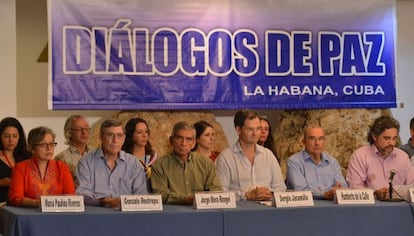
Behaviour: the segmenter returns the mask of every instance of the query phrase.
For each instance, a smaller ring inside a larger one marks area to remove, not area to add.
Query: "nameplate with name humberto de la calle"
[[[121,202],[121,211],[163,211],[162,198],[160,194],[149,194],[147,195],[122,195],[120,196]]]
[[[337,189],[336,192],[335,202],[339,204],[375,204],[375,200],[373,192],[375,192],[371,189]]]
[[[286,192],[274,192],[273,195],[276,208],[277,207],[294,207],[309,206],[313,206],[314,204],[313,197],[311,191],[288,191]]]
[[[84,199],[82,195],[50,195],[46,196],[41,196],[40,202],[41,201],[40,207],[42,212],[84,212]]]
[[[194,207],[197,209],[211,209],[232,208],[236,208],[236,200],[235,193],[233,192],[198,192],[196,193],[195,194],[194,203]]]

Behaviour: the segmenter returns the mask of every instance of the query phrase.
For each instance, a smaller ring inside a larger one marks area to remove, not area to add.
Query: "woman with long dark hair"
[[[262,131],[259,138],[258,144],[263,146],[271,150],[277,159],[278,159],[274,145],[274,139],[272,133],[272,128],[270,124],[269,120],[264,117],[260,117],[260,123],[262,127]]]
[[[219,152],[215,150],[214,151],[215,143],[215,134],[213,126],[209,123],[205,121],[201,120],[203,121],[195,122],[194,127],[196,131],[196,145],[192,151],[194,151],[202,154],[208,157],[213,161],[215,161],[219,154]]]
[[[151,190],[150,182],[151,172],[151,167],[154,162],[157,158],[157,155],[149,141],[150,132],[148,123],[144,119],[140,118],[132,118],[126,123],[125,128],[125,141],[122,147],[122,150],[133,155],[141,162],[145,169],[146,173],[148,189],[149,193]]]
[[[29,158],[30,154],[27,149],[26,137],[22,126],[19,121],[15,118],[11,117],[7,117],[0,121],[0,184],[0,202],[7,201],[10,182],[11,172],[15,164],[18,162]]]

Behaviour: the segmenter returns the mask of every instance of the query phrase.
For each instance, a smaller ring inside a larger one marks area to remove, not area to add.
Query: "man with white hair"
[[[64,162],[68,165],[76,186],[78,185],[78,181],[76,171],[77,166],[79,161],[83,156],[83,155],[87,154],[90,150],[87,144],[89,140],[90,130],[89,124],[87,120],[84,116],[80,115],[72,115],[67,118],[64,127],[65,142],[69,147],[56,155],[55,159],[60,160]]]

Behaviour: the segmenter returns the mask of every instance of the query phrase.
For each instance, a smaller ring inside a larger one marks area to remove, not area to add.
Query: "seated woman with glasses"
[[[44,195],[52,195],[75,194],[75,189],[74,182],[68,167],[64,162],[58,161],[53,159],[54,155],[54,149],[57,144],[55,141],[55,135],[51,129],[44,127],[38,127],[31,130],[28,135],[28,149],[32,155],[30,159],[17,163],[13,169],[11,177],[11,182],[9,192],[9,204],[14,206],[33,207],[39,207],[40,203],[40,197]]]

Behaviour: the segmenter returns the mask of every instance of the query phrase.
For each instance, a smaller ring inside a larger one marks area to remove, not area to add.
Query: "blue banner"
[[[331,108],[382,108],[397,107],[395,59],[396,31],[395,1],[390,0],[337,0],[333,1],[321,0],[276,0],[272,1],[230,0],[153,0],[149,1],[127,0],[122,1],[106,0],[49,0],[49,109],[163,110],[186,109],[320,109]]]

